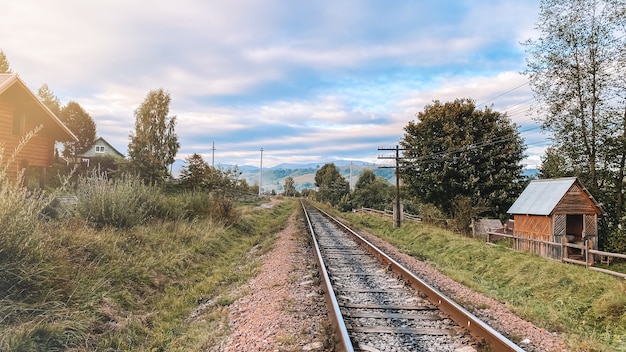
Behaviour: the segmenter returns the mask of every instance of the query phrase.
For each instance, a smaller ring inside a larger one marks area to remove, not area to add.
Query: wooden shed
[[[77,137],[50,111],[16,74],[0,74],[0,140],[3,144],[4,150],[0,167],[7,163],[25,135],[40,126],[41,130],[32,138],[28,142],[7,168],[7,176],[11,179],[16,179],[19,172],[29,166],[41,168],[41,181],[44,177],[46,168],[52,164],[54,153],[55,141],[78,141]]]
[[[527,241],[516,241],[517,249],[529,251],[540,255],[557,259],[562,259],[562,248],[549,243],[561,244],[564,239],[568,242],[579,243],[589,240],[593,248],[597,250],[598,216],[602,215],[603,211],[597,202],[584,186],[574,177],[554,179],[533,180],[526,188],[507,212],[514,216],[514,235]]]

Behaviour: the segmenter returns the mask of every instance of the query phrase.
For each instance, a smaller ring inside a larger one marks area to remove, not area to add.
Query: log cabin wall
[[[9,179],[16,179],[18,173],[22,168],[27,166],[44,167],[50,166],[53,160],[54,154],[54,139],[46,136],[45,132],[43,129],[31,139],[27,143],[17,156],[15,160],[7,169]],[[14,114],[17,108],[3,97],[0,97],[0,139],[3,143],[4,151],[3,151],[1,164],[3,165],[8,162],[15,150],[24,134],[38,127],[26,114],[24,117],[23,126],[20,126],[21,134],[14,134]]]

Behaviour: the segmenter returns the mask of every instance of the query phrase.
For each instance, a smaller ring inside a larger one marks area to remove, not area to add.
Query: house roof
[[[85,157],[92,157],[94,156],[92,152],[95,145],[97,145],[99,141],[103,143],[107,146],[107,148],[111,150],[117,155],[122,158],[124,158],[124,155],[115,148],[102,137],[98,137],[92,144],[89,150],[86,152],[78,156]]]
[[[567,178],[532,180],[523,192],[509,209],[506,213],[513,214],[544,215],[550,215],[555,208],[563,198],[574,183],[578,182],[577,177],[567,177]],[[584,191],[598,209],[602,212],[600,206],[583,186]]]
[[[9,99],[16,102],[26,108],[33,113],[33,121],[44,125],[45,129],[58,141],[78,141],[78,139],[67,126],[65,126],[57,116],[49,109],[43,103],[26,85],[17,74],[0,74],[0,96],[5,96]]]

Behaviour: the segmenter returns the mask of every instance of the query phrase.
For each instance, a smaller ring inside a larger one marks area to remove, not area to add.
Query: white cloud
[[[404,126],[434,98],[444,101],[464,97],[493,103],[495,109],[503,109],[525,100],[529,93],[527,87],[489,101],[496,96],[522,83],[524,79],[516,73],[524,64],[517,44],[531,33],[537,10],[535,2],[487,1],[397,2],[392,5],[349,0],[303,3],[275,0],[261,2],[249,0],[214,1],[194,0],[140,2],[63,0],[53,2],[41,0],[23,0],[6,3],[0,33],[5,33],[1,44],[11,65],[34,90],[45,82],[65,103],[71,100],[79,102],[95,119],[99,133],[121,151],[125,151],[134,123],[134,112],[150,90],[164,88],[172,95],[171,114],[178,117],[177,132],[181,141],[181,155],[196,152],[206,155],[215,140],[222,163],[256,163],[260,147],[267,148],[268,164],[300,160],[317,160],[337,156],[375,160],[379,143],[394,145],[402,135]],[[516,108],[514,120],[523,121],[525,115]]]

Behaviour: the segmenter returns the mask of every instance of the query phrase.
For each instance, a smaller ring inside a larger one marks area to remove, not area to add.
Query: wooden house
[[[79,157],[81,163],[86,163],[89,168],[92,159],[97,158],[101,158],[106,157],[114,159],[124,159],[124,155],[116,149],[102,137],[98,137],[93,143],[89,149],[85,152],[77,156]]]
[[[584,186],[574,177],[567,178],[534,180],[530,183],[507,212],[514,216],[514,235],[527,241],[516,241],[516,249],[529,251],[540,255],[557,259],[562,259],[562,248],[553,244],[560,244],[564,241],[575,243],[582,243],[589,240],[594,249],[597,249],[598,216],[602,215],[603,211],[597,202]]]
[[[52,165],[54,156],[55,142],[60,141],[78,141],[77,137],[63,124],[55,114],[50,111],[16,74],[0,74],[0,141],[3,145],[2,159],[0,163],[1,168],[8,164],[7,175],[10,179],[16,180],[21,171],[28,167],[35,167],[41,170],[40,185],[45,177],[46,168]],[[11,157],[23,138],[39,127],[41,128],[24,146],[12,161]]]

